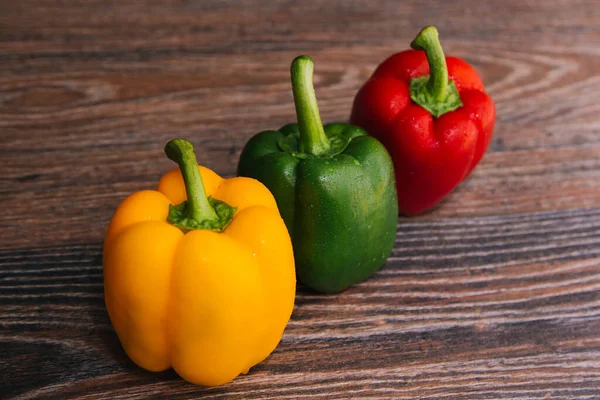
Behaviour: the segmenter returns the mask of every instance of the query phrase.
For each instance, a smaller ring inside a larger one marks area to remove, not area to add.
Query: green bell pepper
[[[300,56],[293,61],[291,68],[292,84],[298,123],[286,125],[278,131],[264,131],[252,137],[243,149],[238,166],[238,175],[258,179],[272,192],[292,239],[298,279],[305,285],[319,292],[336,293],[369,277],[382,265],[390,254],[395,241],[398,210],[393,165],[390,156],[382,144],[359,127],[343,123],[322,124],[318,109],[312,81],[314,66],[310,57]]]

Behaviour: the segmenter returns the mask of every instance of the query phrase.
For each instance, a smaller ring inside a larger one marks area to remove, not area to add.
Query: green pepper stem
[[[208,220],[217,221],[218,217],[215,211],[208,201],[205,190],[202,178],[199,171],[198,165],[192,144],[188,141],[183,139],[173,139],[167,143],[164,150],[168,158],[177,163],[181,171],[183,178],[187,195],[186,217],[191,218],[199,222]]]
[[[312,79],[313,78],[314,64],[311,58],[307,56],[299,56],[292,61],[291,70],[291,77],[294,100],[299,128],[300,134],[300,138],[299,143],[301,152],[317,156],[326,153],[331,147],[330,141],[325,133],[319,112]]]
[[[426,86],[429,93],[433,99],[438,100],[444,99],[446,95],[448,87],[448,71],[444,53],[440,43],[437,29],[433,26],[428,26],[423,29],[411,43],[411,47],[416,50],[424,50],[430,67],[430,78]]]

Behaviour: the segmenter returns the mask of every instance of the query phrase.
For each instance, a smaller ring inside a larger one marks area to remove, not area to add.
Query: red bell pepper
[[[470,174],[482,157],[490,142],[495,121],[495,107],[491,97],[486,94],[481,79],[477,73],[467,62],[455,57],[445,57],[435,27],[430,26],[423,29],[411,44],[413,49],[394,54],[379,65],[373,74],[355,96],[350,123],[361,127],[381,141],[390,153],[394,162],[400,212],[409,215],[421,213],[436,205]]]

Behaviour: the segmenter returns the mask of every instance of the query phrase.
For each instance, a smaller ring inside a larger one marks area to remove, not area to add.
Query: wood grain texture
[[[86,0],[56,1],[0,1],[0,180],[0,378],[0,398],[29,399],[186,398],[304,398],[308,397],[426,399],[600,399],[600,47],[600,8],[596,0],[502,1],[288,1]],[[403,48],[426,23],[438,26],[447,53],[465,58],[477,68],[497,104],[498,120],[492,145],[475,173],[435,210],[417,218],[399,218],[397,242],[391,259],[373,278],[337,296],[319,296],[299,286],[295,312],[279,347],[266,361],[226,386],[207,390],[183,382],[173,371],[153,375],[138,368],[126,357],[109,322],[103,299],[101,247],[107,223],[119,202],[132,191],[152,187],[172,164],[162,154],[163,143],[177,135],[193,140],[201,162],[225,176],[233,176],[240,151],[251,134],[295,120],[288,73],[289,61],[302,52],[316,59],[315,82],[322,117],[327,121],[346,120],[356,91],[382,59]]]

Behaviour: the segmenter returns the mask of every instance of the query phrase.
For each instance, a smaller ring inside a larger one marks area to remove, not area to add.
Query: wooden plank
[[[600,327],[600,209],[586,209],[505,216],[452,218],[423,221],[401,220],[396,247],[388,263],[373,278],[337,296],[316,295],[300,286],[293,317],[276,352],[249,374],[222,388],[206,390],[184,383],[171,372],[156,374],[146,373],[133,365],[122,352],[104,309],[100,246],[86,245],[0,252],[0,339],[5,361],[0,366],[0,376],[12,376],[8,394],[24,398],[45,397],[67,398],[87,395],[94,398],[168,393],[169,399],[201,394],[245,398],[259,396],[289,398],[325,393],[343,396],[361,393],[393,398],[448,397],[460,394],[461,398],[529,398],[549,392],[567,398],[585,398],[597,391],[600,377],[600,339],[597,332]],[[35,368],[40,363],[49,363],[47,368]]]

